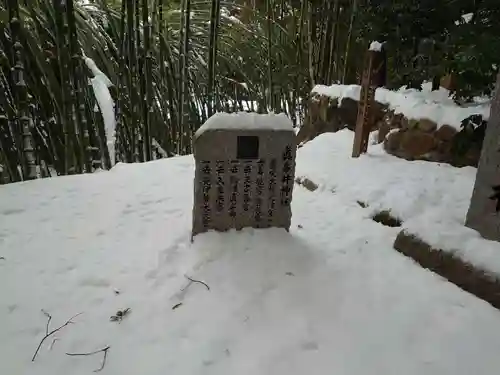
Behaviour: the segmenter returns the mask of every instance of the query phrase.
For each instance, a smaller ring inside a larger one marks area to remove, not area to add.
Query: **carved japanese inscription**
[[[294,131],[277,130],[265,128],[253,130],[232,128],[208,130],[194,140],[195,171],[193,213],[193,235],[211,230],[221,231],[251,227],[256,228],[279,227],[289,229],[291,221],[291,205],[294,182],[296,146]]]

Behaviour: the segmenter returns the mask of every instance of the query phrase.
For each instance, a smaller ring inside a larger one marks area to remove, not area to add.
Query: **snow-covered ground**
[[[370,206],[366,211],[369,216],[386,209],[403,221],[403,228],[421,238],[436,248],[454,253],[461,258],[493,274],[500,275],[500,243],[483,239],[477,232],[464,226],[477,171],[474,167],[456,168],[447,164],[431,163],[424,161],[409,162],[387,154],[381,145],[371,145],[367,154],[357,159],[350,158],[354,133],[346,129],[336,133],[323,134],[316,140],[305,145],[300,151],[300,157],[297,162],[297,177],[306,177],[320,185],[320,189],[334,191],[349,201],[360,201]]]
[[[371,209],[392,208],[404,221],[447,206],[448,221],[462,216],[474,175],[472,167],[459,170],[429,163],[411,163],[384,155],[376,146],[357,161],[349,158],[353,135],[348,130],[333,134],[323,134],[299,150],[297,173],[322,184],[314,193],[296,185],[293,201],[293,224],[290,233],[275,229],[203,234],[190,243],[193,166],[192,156],[132,165],[119,164],[110,171],[89,175],[64,177],[0,186],[0,324],[0,374],[68,375],[90,374],[101,366],[104,353],[88,356],[69,356],[64,353],[87,353],[110,345],[103,374],[123,375],[188,374],[323,374],[350,375],[493,374],[500,366],[500,313],[488,304],[468,294],[391,249],[399,229],[385,227],[370,220]],[[34,362],[30,361],[46,330],[47,318],[41,310],[51,314],[50,330],[55,328],[77,313],[82,313],[70,324],[45,341]],[[121,322],[112,322],[109,317],[124,308],[132,308]],[[190,284],[185,275],[208,283],[210,290],[198,283]],[[362,209],[355,200],[369,202],[370,208]]]
[[[396,91],[383,88],[377,88],[375,95],[375,100],[387,106],[396,113],[400,113],[409,119],[428,119],[435,122],[438,126],[447,125],[454,127],[459,131],[462,120],[476,114],[482,115],[485,120],[489,118],[491,104],[489,98],[485,97],[479,97],[475,98],[474,102],[466,106],[459,106],[454,102],[449,90],[442,87],[438,90],[431,92],[432,84],[428,82],[422,85],[422,90],[408,89],[403,87]],[[336,84],[329,86],[321,85],[317,85],[312,89],[312,94],[322,95],[334,98],[339,98],[339,103],[345,98],[350,98],[354,100],[359,101],[361,89],[361,85],[345,85]]]

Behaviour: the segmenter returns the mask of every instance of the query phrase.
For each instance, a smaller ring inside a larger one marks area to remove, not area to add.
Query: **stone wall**
[[[447,163],[457,167],[472,166],[477,167],[481,151],[482,139],[478,142],[473,140],[473,134],[468,125],[473,117],[465,119],[462,124],[463,127],[461,131],[449,125],[439,126],[429,119],[409,120],[401,115],[396,115],[389,110],[379,128],[378,141],[384,143],[384,149],[390,154],[408,160],[425,160],[435,162]]]
[[[311,140],[322,133],[333,132],[346,128],[354,131],[356,123],[358,108],[358,102],[350,98],[345,98],[339,103],[339,99],[321,95],[313,94],[309,100],[308,107],[308,114],[305,119],[303,125],[299,131],[297,137],[298,143],[306,142]],[[377,102],[373,107],[376,112],[375,118],[377,122],[381,121],[387,111],[387,107]],[[376,126],[371,130],[377,130]]]
[[[469,166],[477,167],[481,151],[482,139],[470,143],[476,125],[480,123],[485,124],[480,115],[474,115],[464,120],[461,132],[449,125],[438,126],[434,121],[424,118],[418,120],[408,119],[402,114],[396,114],[386,106],[377,102],[374,108],[376,112],[374,125],[371,131],[378,130],[377,137],[379,143],[383,143],[384,149],[390,154],[408,160],[425,160],[435,162],[447,163],[458,167]],[[298,134],[298,143],[306,142],[325,132],[334,132],[346,128],[351,130],[355,129],[358,106],[358,102],[349,98],[344,98],[339,104],[338,99],[316,94],[310,98],[308,116]]]

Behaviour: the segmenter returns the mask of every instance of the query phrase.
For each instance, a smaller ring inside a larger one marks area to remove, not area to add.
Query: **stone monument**
[[[500,73],[498,74],[495,94],[492,103],[490,117],[484,139],[473,192],[466,220],[466,226],[476,230],[485,238],[491,240],[500,241]]]
[[[194,134],[193,145],[195,164],[194,194],[192,236],[209,230],[224,231],[234,228],[238,230],[247,227],[259,228],[280,227],[289,230],[291,219],[291,204],[295,172],[296,138],[292,123],[284,114],[263,114],[240,112],[231,114],[225,113],[218,113],[209,118],[203,126]]]

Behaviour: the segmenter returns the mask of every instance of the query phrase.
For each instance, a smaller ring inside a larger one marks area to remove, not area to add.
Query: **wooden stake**
[[[382,47],[381,51],[369,50],[367,60],[363,74],[361,84],[361,89],[355,132],[352,156],[356,158],[367,151],[369,136],[370,132],[373,127],[375,121],[373,107],[375,100],[375,94],[376,88],[385,85],[385,75],[386,65],[385,52]]]

